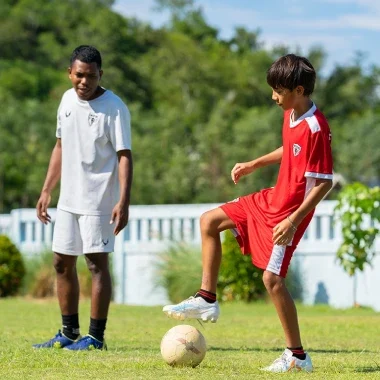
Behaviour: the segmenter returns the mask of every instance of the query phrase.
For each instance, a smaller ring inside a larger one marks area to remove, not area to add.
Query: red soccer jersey
[[[314,179],[333,179],[333,169],[331,147],[331,133],[326,119],[322,113],[314,106],[296,122],[291,121],[292,110],[284,112],[283,135],[283,155],[279,173],[277,183],[273,190],[273,196],[270,207],[272,211],[285,217],[289,215],[298,208],[314,185]]]
[[[244,254],[251,254],[253,263],[260,268],[269,270],[280,275],[285,276],[293,252],[311,220],[314,210],[300,223],[290,247],[273,246],[272,236],[274,227],[297,209],[314,186],[316,179],[333,179],[332,169],[331,134],[327,121],[322,113],[313,105],[309,111],[294,122],[291,121],[292,110],[284,112],[283,135],[283,154],[277,182],[275,187],[262,190],[221,206],[226,213],[235,223],[237,227],[238,241]]]

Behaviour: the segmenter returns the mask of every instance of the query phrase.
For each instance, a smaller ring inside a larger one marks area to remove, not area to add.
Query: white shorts
[[[110,224],[111,215],[91,216],[93,215],[80,215],[57,209],[53,238],[52,250],[57,253],[79,256],[80,255],[92,253],[104,253],[113,252],[114,249],[115,235],[113,234],[114,224]]]

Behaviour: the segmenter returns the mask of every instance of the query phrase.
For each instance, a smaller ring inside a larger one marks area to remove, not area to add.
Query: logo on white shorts
[[[108,244],[109,243],[109,239],[102,239],[102,242],[104,246]]]
[[[293,144],[293,152],[294,156],[300,155],[299,154],[301,150],[301,146],[297,144]]]

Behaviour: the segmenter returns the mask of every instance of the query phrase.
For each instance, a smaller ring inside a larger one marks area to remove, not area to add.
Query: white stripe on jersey
[[[311,172],[305,172],[305,177],[310,177],[318,179],[327,179],[332,180],[333,178],[333,174],[327,174]]]
[[[314,114],[312,117],[307,117],[306,120],[312,133],[315,133],[321,130],[320,124]]]
[[[284,257],[285,256],[286,246],[274,245],[272,251],[270,259],[268,264],[266,268],[266,270],[278,275],[280,274],[281,269]]]

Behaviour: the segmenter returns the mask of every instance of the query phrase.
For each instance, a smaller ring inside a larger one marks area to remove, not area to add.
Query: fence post
[[[11,211],[11,226],[10,235],[11,239],[16,246],[20,249],[21,243],[21,215],[22,209],[16,209]]]
[[[126,272],[124,266],[125,266],[124,249],[124,229],[115,237],[115,244],[113,256],[112,260],[113,266],[113,271],[115,275],[115,281],[117,281],[114,287],[114,294],[115,302],[120,303],[124,303],[125,293],[125,288],[126,278],[125,274]]]

